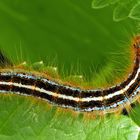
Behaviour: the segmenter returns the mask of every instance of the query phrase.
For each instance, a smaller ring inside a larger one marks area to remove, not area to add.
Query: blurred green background
[[[129,50],[131,41],[134,36],[139,33],[139,29],[140,7],[139,0],[92,0],[33,0],[0,0],[0,47],[12,61],[19,64],[26,60],[30,64],[43,60],[46,65],[56,66],[60,75],[64,78],[70,75],[83,75],[85,80],[92,85],[97,86],[102,86],[107,83],[114,83],[115,80],[123,76],[130,65],[130,54]],[[121,115],[118,119],[114,115],[103,119],[93,119],[86,121],[83,120],[83,114],[81,114],[77,117],[73,117],[71,113],[64,113],[57,115],[56,106],[48,109],[48,105],[37,100],[27,97],[13,96],[6,96],[0,95],[0,139],[15,139],[29,139],[42,140],[51,139],[86,140],[90,139],[101,140],[125,140],[127,139],[134,140],[138,139],[139,129],[138,115],[140,111],[138,106],[132,111],[130,116]]]
[[[63,75],[64,72],[66,75],[78,73],[79,74],[83,74],[88,80],[92,77],[95,71],[98,72],[104,68],[107,64],[111,62],[112,55],[117,49],[117,53],[122,53],[129,43],[130,39],[135,32],[136,28],[134,21],[129,19],[118,22],[113,21],[113,7],[107,7],[103,9],[97,10],[92,9],[91,0],[83,1],[85,0],[74,1],[76,0],[61,0],[59,1],[55,0],[51,1],[39,0],[41,1],[35,0],[34,1],[16,0],[12,1],[8,0],[0,0],[0,15],[1,19],[0,26],[0,46],[16,61],[20,63],[23,61],[31,62],[31,63],[42,60],[46,63],[57,66],[60,74]]]

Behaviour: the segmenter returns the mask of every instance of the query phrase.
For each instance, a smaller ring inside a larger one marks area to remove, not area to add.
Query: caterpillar
[[[126,104],[131,104],[136,100],[138,99],[140,91],[140,36],[137,36],[134,41],[132,45],[133,48],[135,53],[134,60],[134,66],[132,71],[125,80],[118,84],[114,86],[108,88],[100,89],[84,89],[61,83],[57,81],[51,79],[46,76],[42,76],[38,74],[22,70],[23,69],[14,68],[12,65],[6,57],[1,53],[0,58],[1,67],[0,72],[0,93],[9,93],[30,96],[32,96],[40,98],[56,106],[58,106],[64,108],[69,108],[75,111],[82,112],[106,112],[104,113],[114,112],[120,108],[124,108]],[[8,69],[7,66],[8,66],[13,67],[13,68]]]

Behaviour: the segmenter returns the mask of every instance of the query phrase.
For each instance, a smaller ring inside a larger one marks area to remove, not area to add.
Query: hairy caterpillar
[[[135,52],[134,66],[132,71],[125,81],[122,81],[121,83],[106,89],[82,89],[78,87],[75,87],[59,83],[59,82],[52,80],[46,77],[41,76],[41,75],[25,71],[21,69],[15,68],[7,69],[3,67],[7,66],[10,63],[7,58],[2,55],[4,54],[1,54],[0,58],[2,67],[0,73],[0,93],[13,93],[23,95],[33,96],[38,97],[51,103],[55,105],[57,105],[61,107],[73,109],[73,110],[83,112],[93,112],[91,111],[103,112],[107,113],[110,112],[114,112],[120,108],[125,108],[125,105],[133,103],[139,96],[140,90],[140,37],[138,36],[137,36],[133,44],[133,48]]]

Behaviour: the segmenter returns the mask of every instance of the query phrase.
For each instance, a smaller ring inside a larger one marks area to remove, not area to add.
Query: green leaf
[[[127,4],[121,4],[117,6],[114,10],[113,17],[114,21],[118,21],[116,22],[123,20],[127,18],[129,14],[131,9],[131,5]]]
[[[11,140],[18,139],[41,140],[46,140],[46,139],[50,140],[54,139],[63,140],[88,140],[93,139],[99,140],[97,139],[112,140],[137,140],[139,132],[138,127],[130,118],[122,116],[118,118],[114,116],[109,117],[100,119],[100,118],[84,120],[82,116],[76,117],[72,116],[71,113],[65,112],[56,114],[56,108],[49,108],[45,103],[41,103],[37,101],[32,102],[29,97],[7,96],[1,96],[0,109],[0,117],[1,115],[0,124],[0,139],[7,139]]]
[[[93,0],[92,4],[92,8],[97,8],[95,9],[99,8],[103,8],[109,5],[108,0]]]
[[[137,3],[133,8],[130,13],[129,16],[131,18],[136,20],[140,20],[140,11],[139,13],[140,9],[140,3]]]
[[[110,5],[110,4],[114,4],[119,0],[93,0],[92,3],[92,8],[98,9],[103,8]]]

